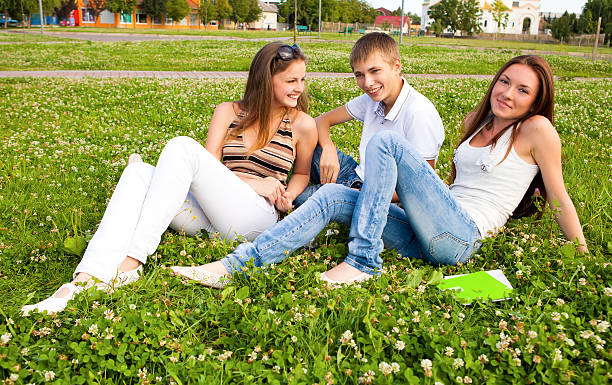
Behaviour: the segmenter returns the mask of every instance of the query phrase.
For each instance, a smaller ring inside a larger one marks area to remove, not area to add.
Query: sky
[[[563,12],[567,10],[570,13],[574,13],[579,14],[587,0],[541,0],[541,12]],[[390,10],[394,10],[401,6],[401,0],[365,0],[375,8],[384,7]],[[405,12],[410,12],[415,13],[420,16],[422,11],[422,6],[423,0],[404,0],[404,8]]]

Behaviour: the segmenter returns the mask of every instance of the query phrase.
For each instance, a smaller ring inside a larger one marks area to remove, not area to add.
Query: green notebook
[[[481,271],[468,274],[444,277],[444,280],[437,286],[442,290],[455,290],[455,296],[466,301],[464,304],[468,304],[477,299],[497,301],[508,299],[513,288],[501,270],[492,270],[490,271]]]

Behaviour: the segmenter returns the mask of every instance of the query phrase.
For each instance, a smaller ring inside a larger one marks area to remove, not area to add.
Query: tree
[[[258,19],[261,15],[261,8],[260,8],[257,0],[229,0],[229,3],[232,9],[231,19],[236,23],[246,23],[254,21]]]
[[[508,23],[509,17],[508,13],[509,9],[501,0],[495,0],[491,5],[491,10],[493,19],[497,27],[496,36],[497,40],[497,33],[501,30],[502,26],[505,29]]]
[[[579,44],[579,48],[581,45],[583,34],[591,34],[595,27],[592,19],[593,19],[591,11],[587,9],[582,12],[576,23],[576,32],[580,35]]]
[[[602,17],[601,28],[605,36],[604,39],[604,45],[610,46],[612,43],[612,0],[588,0],[583,8],[583,14],[587,9],[591,12],[594,25],[594,32],[597,27],[597,22],[599,17]]]
[[[190,9],[189,5],[186,0],[167,0],[166,7],[166,13],[165,11],[166,16],[177,22],[182,20],[190,13]]]
[[[482,32],[482,28],[480,24],[480,20],[482,13],[479,6],[478,0],[464,0],[459,3],[459,29],[464,32],[471,36],[475,33]]]
[[[199,9],[198,10],[200,17],[206,27],[207,23],[208,25],[209,20],[214,20],[218,14],[215,6],[211,0],[201,0]]]
[[[230,5],[228,0],[212,0],[218,19],[219,17],[220,26],[223,26],[225,20],[230,18],[233,10],[231,6]]]
[[[69,18],[70,14],[73,10],[76,10],[78,6],[76,0],[64,0],[63,2],[62,0],[60,7],[56,8],[56,12],[55,12],[59,20],[64,20]]]
[[[450,29],[454,37],[455,32],[460,29],[459,14],[458,15],[459,7],[459,0],[441,0],[440,2],[431,7],[428,13],[429,17],[440,23],[443,29]]]
[[[563,43],[563,41],[568,42],[571,33],[572,27],[571,20],[570,16],[567,11],[566,11],[561,17],[553,21],[552,28],[552,36],[556,39]]]
[[[152,18],[156,17],[161,18],[162,14],[166,13],[166,0],[142,0],[141,6],[144,11],[148,15]],[[93,0],[89,0],[90,2]]]
[[[407,12],[404,15],[409,18],[410,18],[411,24],[420,24],[421,20],[420,16],[415,13]],[[401,16],[401,7],[398,7],[396,10],[391,12],[392,17],[393,16]]]
[[[435,20],[431,27],[432,32],[438,37],[440,37],[443,32],[445,28],[440,20]]]

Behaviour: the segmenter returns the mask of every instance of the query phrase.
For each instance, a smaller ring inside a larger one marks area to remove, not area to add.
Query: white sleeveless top
[[[485,147],[473,147],[469,143],[474,136],[483,128],[484,124],[479,129],[456,149],[453,161],[456,168],[456,177],[454,182],[450,187],[450,192],[459,203],[468,213],[477,226],[482,237],[486,237],[505,224],[524,196],[531,182],[539,170],[539,166],[530,164],[521,159],[512,148],[505,160],[501,163],[509,145],[512,129],[508,129],[499,139],[494,147],[490,145]]]

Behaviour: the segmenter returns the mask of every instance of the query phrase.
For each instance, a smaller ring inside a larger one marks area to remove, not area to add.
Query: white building
[[[508,21],[505,28],[502,27],[498,30],[491,11],[491,4],[494,0],[478,0],[482,13],[480,22],[483,32],[488,33],[527,34],[532,34],[537,35],[540,21],[540,0],[501,0],[508,8]],[[441,0],[425,0],[422,5],[422,10],[421,25],[423,29],[431,25],[434,21],[429,18],[428,11],[430,7],[438,3]]]
[[[265,2],[259,1],[259,5],[262,11],[262,14],[259,20],[249,23],[249,28],[260,30],[277,30],[277,23],[278,9],[276,3]]]

